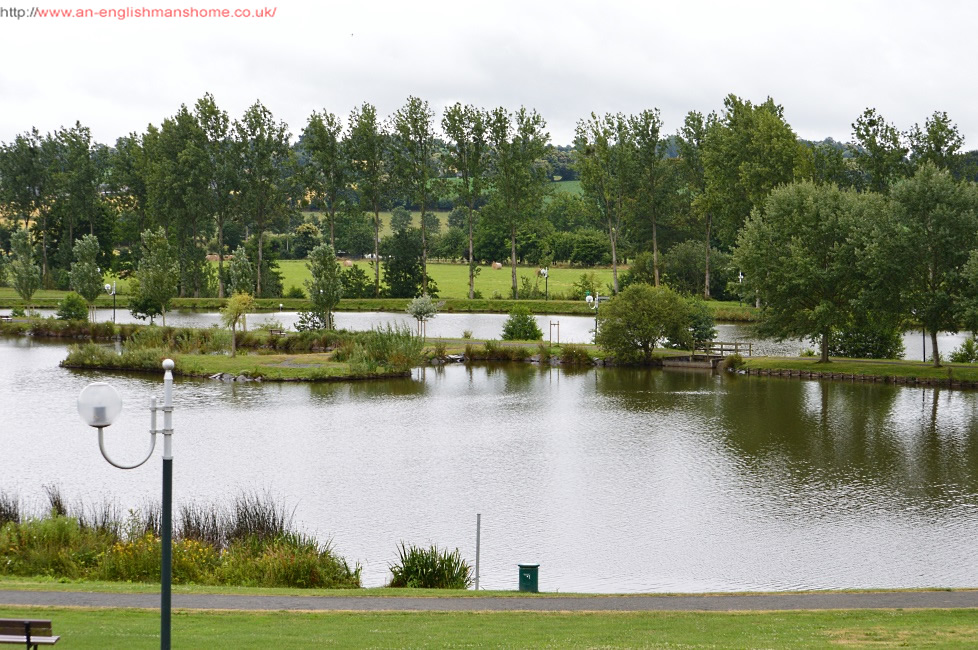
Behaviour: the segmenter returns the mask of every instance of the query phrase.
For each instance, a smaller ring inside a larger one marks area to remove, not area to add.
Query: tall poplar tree
[[[485,111],[470,105],[464,106],[459,102],[445,110],[442,122],[442,128],[448,139],[447,164],[455,170],[458,177],[454,186],[457,198],[465,204],[467,211],[469,280],[469,298],[474,299],[474,288],[475,268],[473,238],[476,205],[483,197],[489,158],[489,148],[487,140],[487,125],[488,117]]]
[[[635,139],[627,118],[622,114],[598,116],[592,112],[590,119],[579,121],[576,128],[575,147],[578,171],[583,192],[597,208],[607,226],[611,247],[612,271],[612,284],[614,293],[618,294],[617,251],[618,238],[625,222],[636,207],[639,188],[637,150]],[[658,285],[658,274],[656,269],[656,285]]]
[[[411,95],[403,107],[392,116],[391,125],[393,170],[399,187],[406,197],[419,207],[422,243],[422,292],[427,293],[427,264],[428,242],[427,232],[428,226],[426,218],[428,202],[434,197],[432,183],[437,177],[437,168],[435,162],[435,146],[434,113],[427,102]]]
[[[352,170],[353,182],[359,197],[361,207],[373,214],[374,244],[375,298],[380,296],[380,264],[379,260],[381,219],[380,212],[385,204],[389,189],[389,168],[385,145],[387,138],[384,130],[378,119],[375,107],[365,102],[361,107],[355,108],[350,115],[349,124],[349,141],[348,154]]]
[[[650,220],[652,237],[654,285],[660,286],[660,260],[657,231],[659,223],[666,212],[666,204],[669,199],[668,185],[669,173],[667,166],[665,142],[662,133],[663,124],[658,108],[644,111],[629,118],[629,125],[635,145],[635,172],[637,176],[636,191],[636,208],[643,217]],[[617,293],[617,277],[614,285]]]
[[[257,266],[255,296],[262,297],[261,281],[264,268],[264,233],[283,221],[292,209],[293,189],[290,177],[294,168],[293,153],[289,143],[290,134],[284,122],[276,122],[268,109],[258,101],[246,110],[241,120],[234,122],[235,142],[234,152],[240,171],[240,191],[237,197],[237,207],[244,220],[252,229],[257,242]]]
[[[513,299],[518,298],[517,273],[517,255],[516,238],[518,227],[541,210],[549,181],[547,164],[544,159],[549,138],[545,121],[537,112],[521,107],[514,115],[501,107],[491,111],[488,131],[491,150],[489,177],[492,195],[500,221],[510,234],[512,293]]]
[[[301,145],[308,158],[305,168],[307,187],[320,201],[325,209],[329,224],[330,246],[336,250],[335,235],[336,212],[348,182],[349,159],[343,139],[343,123],[337,116],[324,110],[321,114],[313,111],[303,132]]]
[[[893,183],[907,175],[908,169],[907,157],[908,149],[904,144],[902,136],[895,126],[889,123],[873,108],[867,108],[852,125],[854,139],[852,143],[856,164],[863,173],[868,190],[886,194]]]

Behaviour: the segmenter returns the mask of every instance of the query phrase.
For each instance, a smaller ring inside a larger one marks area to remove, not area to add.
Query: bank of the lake
[[[791,378],[805,378],[850,381],[862,381],[955,388],[978,388],[978,365],[962,363],[945,363],[938,367],[929,362],[916,362],[905,360],[886,360],[831,358],[829,363],[820,363],[816,357],[787,358],[783,357],[746,357],[737,369],[751,375]]]

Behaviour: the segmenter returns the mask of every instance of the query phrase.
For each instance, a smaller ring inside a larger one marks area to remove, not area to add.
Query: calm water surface
[[[456,547],[473,562],[476,513],[482,513],[482,586],[515,589],[518,562],[540,562],[542,590],[651,592],[896,587],[978,587],[978,392],[623,369],[562,370],[515,364],[418,370],[410,380],[346,384],[229,384],[207,381],[176,382],[175,500],[223,501],[244,490],[265,489],[292,506],[300,528],[332,542],[340,555],[363,564],[365,586],[382,585],[400,542]],[[160,453],[145,467],[127,472],[110,467],[100,456],[94,431],[81,424],[74,407],[79,390],[104,374],[58,369],[65,347],[22,339],[0,339],[0,486],[39,510],[45,484],[58,484],[69,499],[93,503],[109,497],[125,509],[159,499]],[[147,397],[161,394],[161,377],[114,376],[127,404],[119,421],[107,431],[113,453],[125,461],[144,452]]]

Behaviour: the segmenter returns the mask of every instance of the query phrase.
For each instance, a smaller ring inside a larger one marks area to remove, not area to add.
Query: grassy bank
[[[224,647],[244,648],[287,647],[388,647],[411,648],[440,647],[577,648],[611,647],[756,648],[821,648],[838,645],[853,647],[973,647],[978,641],[978,629],[973,610],[810,611],[741,613],[666,612],[645,613],[589,612],[578,613],[490,612],[249,612],[176,610],[173,620],[173,644],[175,648]],[[0,606],[0,616],[17,618],[36,617],[52,619],[55,633],[74,648],[134,647],[158,647],[159,615],[154,610],[58,608],[31,608]]]
[[[978,384],[978,364],[959,364],[947,363],[936,369],[930,363],[901,360],[876,360],[832,358],[830,363],[819,363],[817,358],[746,357],[742,368],[752,374],[790,376],[818,376],[837,379],[870,379],[900,383],[930,383],[943,385],[968,384]]]

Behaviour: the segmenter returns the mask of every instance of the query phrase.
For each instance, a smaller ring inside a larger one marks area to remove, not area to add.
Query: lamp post
[[[105,284],[104,288],[106,292],[113,297],[113,323],[117,322],[116,321],[116,280],[111,284]]]
[[[145,458],[137,463],[129,465],[119,463],[108,455],[104,442],[104,428],[110,426],[122,409],[122,400],[117,390],[106,382],[95,382],[85,387],[79,395],[77,403],[78,412],[85,423],[98,429],[99,448],[106,461],[119,469],[133,469],[142,465],[152,457],[155,447],[157,434],[162,433],[164,437],[163,458],[162,512],[161,603],[161,630],[160,637],[161,649],[169,650],[171,643],[172,519],[172,454],[171,439],[173,431],[172,422],[172,391],[174,362],[168,358],[161,363],[164,370],[164,395],[162,408],[158,408],[155,396],[150,399],[150,446]],[[157,410],[163,410],[163,429],[157,429]]]
[[[545,300],[549,300],[549,267],[540,269],[540,273],[545,279]]]
[[[600,295],[596,292],[595,296],[591,296],[590,292],[586,292],[585,300],[590,308],[595,312],[595,330],[594,328],[595,344],[598,328],[598,315],[600,300]]]

